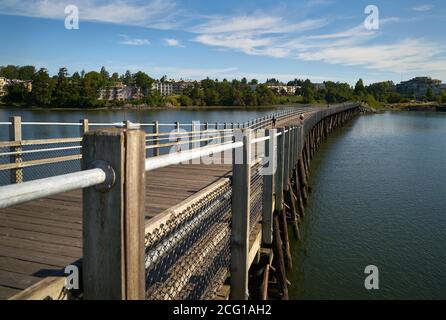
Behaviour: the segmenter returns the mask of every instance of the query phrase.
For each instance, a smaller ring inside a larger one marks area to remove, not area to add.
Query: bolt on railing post
[[[283,187],[284,165],[284,151],[285,133],[283,128],[279,128],[277,133],[281,134],[277,137],[277,164],[275,184],[274,183],[275,189],[275,210],[279,211],[282,209],[283,193]]]
[[[243,141],[243,147],[238,149],[233,150],[232,200],[231,246],[231,271],[230,275],[231,283],[231,289],[230,296],[232,300],[246,300],[248,297],[248,274],[249,268],[248,264],[249,244],[249,228],[250,206],[251,150],[251,129],[236,130],[234,137],[235,142]]]
[[[10,141],[18,142],[22,140],[22,124],[20,116],[11,116],[10,119],[11,124],[9,128]],[[15,169],[10,169],[10,180],[11,184],[22,183],[24,179],[23,174],[23,169],[19,168]],[[18,153],[10,156],[10,163],[14,163],[18,164],[23,161],[21,153]],[[10,147],[10,152],[21,152],[23,148],[20,146]]]
[[[94,167],[99,167],[108,172],[106,182],[102,185],[83,189],[83,286],[85,299],[132,299],[145,299],[144,236],[145,173],[145,132],[141,130],[128,128],[119,129],[115,128],[87,132],[83,137],[82,160],[83,169]]]
[[[276,159],[277,148],[276,141],[276,137],[277,129],[271,129],[271,130],[265,129],[265,136],[269,136],[269,140],[265,141],[265,158],[268,162],[264,161],[263,173],[263,196],[262,229],[262,242],[267,245],[271,245],[273,241],[273,215],[274,209],[273,205],[274,193],[274,183],[277,166]]]
[[[158,145],[159,143],[159,121],[154,121],[153,124],[153,131],[152,131],[155,136],[154,135],[153,143],[154,145]],[[161,148],[157,147],[153,149],[153,156],[159,156],[160,154],[160,149]]]

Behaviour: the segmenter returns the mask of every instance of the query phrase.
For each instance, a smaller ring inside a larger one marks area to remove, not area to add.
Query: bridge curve
[[[249,163],[249,188],[245,189],[242,182],[235,185],[233,174],[240,174],[247,166],[235,168],[233,164],[177,164],[149,171],[145,180],[144,222],[145,298],[156,299],[211,299],[244,298],[250,284],[247,280],[249,269],[263,270],[261,290],[251,290],[251,297],[266,299],[268,294],[270,273],[274,270],[279,281],[277,290],[282,298],[287,298],[286,269],[292,268],[291,251],[287,227],[290,223],[295,236],[300,238],[300,224],[305,215],[304,207],[307,197],[310,161],[321,141],[335,128],[358,114],[360,105],[354,103],[327,107],[307,108],[286,117],[277,116],[276,131],[261,132],[257,129],[272,129],[272,117],[255,121],[243,130],[253,130],[254,134],[250,139],[260,146],[252,155],[254,164]],[[6,208],[0,210],[0,298],[16,299],[71,298],[80,292],[67,293],[63,288],[64,283],[63,268],[73,262],[82,267],[84,219],[82,215],[82,190],[74,190]],[[240,253],[233,250],[230,226],[239,224],[229,212],[236,212],[233,207],[234,197],[243,196],[244,191],[250,212],[246,212],[249,226],[248,236],[245,242],[243,268],[248,271],[238,275],[239,271],[230,270],[236,266],[231,257]],[[256,173],[261,165],[261,159],[271,155],[271,150],[275,150],[278,172],[265,178]],[[268,134],[272,137],[271,132],[275,132],[277,140],[269,146]],[[220,158],[224,160],[225,154],[219,153]],[[235,187],[240,194],[234,195]],[[232,150],[229,156],[232,160]]]

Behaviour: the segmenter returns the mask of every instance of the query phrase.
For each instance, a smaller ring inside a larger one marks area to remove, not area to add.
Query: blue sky
[[[55,74],[60,66],[66,66],[70,72],[85,70],[98,70],[104,65],[110,72],[143,71],[156,78],[162,77],[201,79],[208,76],[212,78],[256,78],[262,81],[274,77],[285,81],[297,78],[309,78],[315,82],[331,80],[353,83],[360,77],[367,83],[384,80],[402,81],[415,76],[428,75],[446,81],[446,36],[443,28],[446,18],[446,1],[429,1],[395,0],[391,1],[333,0],[280,1],[248,0],[241,1],[199,0],[69,0],[0,0],[0,65],[14,64],[18,65],[31,64],[45,68]],[[75,4],[79,10],[79,30],[67,30],[64,25],[65,6]],[[372,3],[379,9],[379,30],[367,30],[363,22],[367,17],[363,10]]]

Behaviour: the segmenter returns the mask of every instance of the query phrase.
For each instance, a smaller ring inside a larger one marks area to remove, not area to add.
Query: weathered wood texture
[[[20,205],[0,210],[0,299],[6,299],[20,293],[22,297],[41,298],[35,291],[33,286],[44,278],[52,286],[63,283],[57,279],[62,276],[64,267],[82,258],[82,191],[78,190],[48,197]],[[152,171],[146,177],[146,199],[144,212],[146,220],[155,216],[188,198],[216,181],[222,177],[230,175],[233,165],[214,164],[205,166],[198,164],[172,166]],[[277,127],[296,123],[298,119],[289,119],[285,121],[278,121]],[[56,295],[58,291],[55,287],[50,291]],[[22,291],[28,288],[33,290]],[[83,125],[88,127],[88,122]]]

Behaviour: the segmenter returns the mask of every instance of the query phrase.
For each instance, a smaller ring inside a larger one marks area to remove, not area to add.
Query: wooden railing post
[[[292,141],[291,156],[292,162],[291,160],[290,167],[290,175],[292,175],[293,169],[295,166],[296,148],[296,137],[297,129],[294,125],[293,127],[292,136]]]
[[[22,141],[22,125],[20,116],[13,116],[9,118],[11,123],[10,128],[10,141]],[[23,169],[20,168],[16,169],[10,169],[10,183],[13,184],[18,183],[22,183],[24,179],[23,174]],[[10,163],[20,163],[23,161],[22,156],[20,153],[10,156]],[[16,147],[11,147],[9,152],[21,152],[22,150],[21,145]]]
[[[145,164],[145,132],[137,129],[120,129],[114,128],[87,132],[84,136],[82,152],[83,156],[82,163],[84,169],[99,167],[108,172],[106,182],[102,185],[83,189],[83,286],[85,299],[145,299],[144,238]]]
[[[273,223],[274,201],[274,183],[277,166],[276,161],[277,146],[276,145],[276,137],[277,129],[267,130],[265,132],[265,136],[270,136],[269,140],[265,141],[265,158],[269,161],[264,163],[264,170],[262,171],[263,177],[263,196],[262,229],[262,233],[263,243],[267,245],[271,245],[273,240]]]
[[[233,150],[233,165],[232,188],[232,219],[231,242],[231,271],[230,275],[231,283],[231,290],[230,295],[232,300],[246,300],[248,297],[248,274],[249,268],[248,264],[249,242],[249,226],[250,204],[250,184],[251,170],[250,166],[251,152],[251,129],[236,130],[234,139],[236,142],[243,141],[243,147]]]
[[[82,119],[78,122],[81,124],[80,127],[80,136],[82,137],[85,133],[89,131],[89,120],[87,119]]]
[[[287,131],[284,137],[284,144],[285,142],[284,149],[284,164],[283,185],[283,190],[288,190],[288,183],[290,175],[289,176],[290,158],[290,141],[292,132],[291,131],[291,127],[288,126],[284,128],[287,130]]]
[[[175,128],[177,135],[176,143],[177,141],[177,143],[181,142],[181,139],[178,134],[180,131],[180,124],[179,122],[175,122]],[[179,152],[181,150],[181,146],[178,144],[176,148],[177,151]]]
[[[278,129],[278,134],[281,134],[277,138],[276,145],[277,143],[277,164],[275,184],[275,210],[279,211],[282,209],[283,195],[283,188],[284,166],[284,151],[285,153],[284,144],[285,140],[284,131],[283,127]]]
[[[158,145],[159,143],[159,121],[154,121],[153,124],[153,134],[155,134],[153,141],[153,144]],[[160,155],[160,151],[159,147],[157,147],[153,149],[153,156],[158,156]]]

